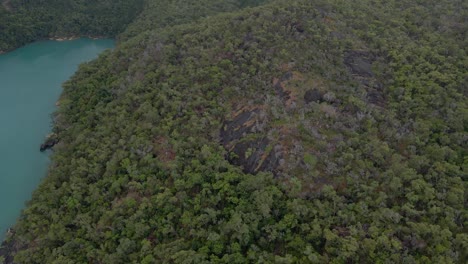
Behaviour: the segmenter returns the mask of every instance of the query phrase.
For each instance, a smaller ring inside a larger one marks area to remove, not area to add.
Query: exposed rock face
[[[233,164],[242,167],[243,171],[247,173],[255,174],[262,171],[267,172],[271,172],[276,176],[281,177],[285,171],[289,170],[286,160],[291,161],[297,158],[292,156],[290,151],[293,146],[289,139],[293,138],[292,134],[296,133],[294,129],[290,129],[296,124],[275,124],[269,119],[274,119],[272,112],[279,110],[291,113],[295,111],[297,104],[303,104],[297,99],[303,96],[302,92],[298,89],[295,83],[304,81],[303,75],[299,72],[290,70],[285,67],[283,74],[278,77],[272,79],[271,88],[276,96],[273,100],[273,103],[260,104],[248,106],[248,102],[238,102],[238,105],[232,106],[235,110],[227,117],[220,132],[221,143],[229,153],[226,158]],[[324,95],[320,91],[320,100],[324,100]]]
[[[53,134],[48,135],[43,144],[41,144],[40,149],[41,152],[43,152],[54,147],[59,141],[57,134],[53,133]]]
[[[281,80],[282,82],[291,80],[294,76],[294,74],[293,73],[289,71],[290,72],[285,73],[282,77]]]
[[[346,53],[345,51],[344,62],[345,64],[348,68],[352,74],[357,75],[361,77],[373,77],[374,75],[372,71],[372,57],[370,53],[366,51],[347,51]]]
[[[319,103],[324,101],[324,97],[323,99],[324,94],[320,91],[316,89],[312,89],[307,91],[304,96],[304,99],[306,103],[315,102],[319,102]]]
[[[385,99],[383,93],[383,86],[376,80],[374,72],[372,70],[372,63],[375,61],[376,57],[368,51],[346,51],[344,55],[344,63],[347,67],[349,71],[360,83],[366,87],[367,93],[367,98],[368,102],[376,105],[383,106]]]
[[[385,98],[384,97],[383,90],[383,86],[379,83],[376,84],[372,86],[367,86],[369,87],[367,95],[367,97],[370,103],[382,106],[384,105]]]
[[[231,163],[242,167],[244,172],[254,174],[260,171],[269,171],[275,173],[279,166],[279,161],[282,155],[279,149],[270,139],[256,132],[261,132],[264,122],[261,117],[262,110],[259,108],[245,109],[235,113],[231,121],[225,121],[220,133],[222,144],[230,153],[227,158]]]
[[[291,87],[291,82],[295,80],[301,80],[302,78],[301,73],[288,71],[280,78],[273,78],[273,88],[276,94],[282,101],[284,105],[288,110],[295,107],[297,101],[298,91]]]
[[[11,229],[9,229],[7,233],[7,239],[0,244],[0,256],[3,256],[4,259],[2,263],[1,260],[0,258],[0,261],[1,263],[8,264],[13,264],[13,258],[12,253],[17,251],[20,249],[19,248],[13,241],[9,240],[8,241],[8,237],[14,234],[14,231]]]
[[[271,143],[266,137],[247,141],[240,141],[233,146],[232,152],[236,154],[234,157],[230,157],[230,161],[234,164],[243,167],[244,172],[250,173],[254,174],[260,171],[273,171],[277,168],[279,164],[279,160],[274,153],[273,149],[268,149]]]
[[[252,109],[254,110],[246,111],[242,112],[236,115],[232,121],[228,121],[224,123],[224,127],[221,132],[221,136],[223,144],[225,144],[242,138],[245,134],[254,132],[253,126],[255,123],[257,116],[260,112],[260,109]]]
[[[278,79],[274,79],[273,84],[273,86],[277,94],[282,100],[286,102],[287,101],[290,99],[290,92],[286,90],[283,84],[283,80]]]

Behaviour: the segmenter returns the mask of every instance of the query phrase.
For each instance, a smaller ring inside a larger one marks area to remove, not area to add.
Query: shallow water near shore
[[[39,148],[45,137],[51,130],[51,115],[56,109],[55,104],[62,90],[61,84],[69,78],[76,70],[79,64],[95,58],[106,49],[114,47],[114,41],[107,39],[78,39],[70,41],[42,41],[33,43],[9,53],[0,55],[0,243],[5,237],[6,231],[14,224],[25,204],[40,181],[46,175],[49,162],[48,153],[40,153]]]

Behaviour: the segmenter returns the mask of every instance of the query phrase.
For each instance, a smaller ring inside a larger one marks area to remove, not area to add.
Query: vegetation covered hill
[[[49,174],[37,190],[1,251],[7,263],[421,263],[466,263],[468,246],[466,198],[468,161],[467,54],[467,1],[304,0],[259,2],[210,0],[200,1],[154,1],[147,1],[144,10],[122,34],[118,48],[85,65],[66,83],[54,121],[60,143],[55,147]]]
[[[81,36],[104,37],[113,37],[124,30],[127,25],[134,19],[143,8],[144,0],[82,0],[78,1],[74,0],[0,0],[3,3],[0,6],[0,52],[8,51],[38,39],[57,38],[67,38]]]

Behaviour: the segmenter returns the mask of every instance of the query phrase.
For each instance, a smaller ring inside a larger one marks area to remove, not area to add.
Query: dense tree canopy
[[[124,29],[136,16],[142,9],[145,0],[83,0],[79,1],[73,0],[0,0],[4,4],[0,6],[0,51],[7,51],[28,43],[38,39],[49,38],[67,38],[81,36],[104,37],[113,37]]]
[[[465,263],[468,251],[467,216],[468,125],[467,90],[467,2],[460,0],[372,0],[204,1],[152,0],[119,37],[120,41],[116,49],[103,54],[95,61],[81,65],[76,74],[66,83],[53,124],[61,142],[55,147],[49,173],[37,190],[0,252],[9,263],[51,263]]]

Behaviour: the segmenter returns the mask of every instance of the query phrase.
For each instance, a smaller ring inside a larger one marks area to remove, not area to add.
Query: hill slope
[[[161,11],[156,0],[123,34],[119,46],[93,62],[82,65],[73,78],[66,83],[54,121],[60,144],[56,146],[49,175],[37,190],[3,249],[7,262],[30,263],[272,263],[303,263],[464,262],[468,237],[466,232],[467,108],[466,3],[462,1],[378,1],[274,1],[258,7],[239,10],[243,5],[222,5],[220,14],[194,1],[170,1],[181,8],[168,8],[167,16],[159,21],[151,16]],[[186,21],[178,12],[192,11],[191,5],[202,14]]]
[[[6,1],[2,0],[3,5],[0,5],[0,53],[5,52],[39,39],[58,38],[67,38],[81,36],[106,37],[113,37],[124,30],[129,23],[141,12],[145,0],[118,0],[116,1],[104,0],[95,1],[91,0],[73,1],[69,0],[38,0],[34,1],[16,0],[12,0]]]

